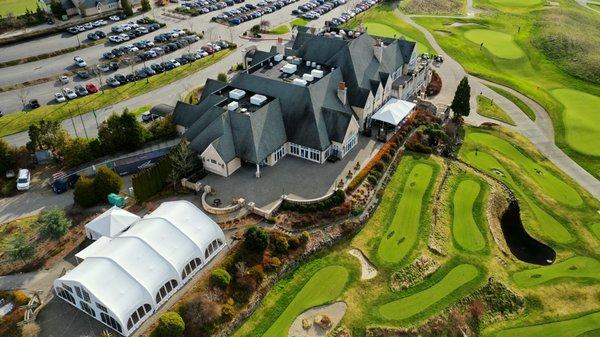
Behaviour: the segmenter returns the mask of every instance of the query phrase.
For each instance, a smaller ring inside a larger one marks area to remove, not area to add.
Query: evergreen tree
[[[454,113],[454,118],[457,119],[463,116],[468,116],[470,111],[470,86],[467,77],[464,77],[459,84],[456,90],[454,98],[452,102],[451,107]]]
[[[151,5],[149,0],[141,0],[141,9],[143,12],[147,12],[151,10]]]
[[[66,11],[62,5],[61,1],[56,0],[52,0],[50,4],[50,8],[53,15],[59,18],[67,14]]]
[[[126,16],[132,16],[133,14],[133,10],[131,5],[128,0],[121,0],[121,6]]]

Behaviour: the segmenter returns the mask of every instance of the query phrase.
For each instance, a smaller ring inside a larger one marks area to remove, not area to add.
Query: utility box
[[[125,198],[121,196],[114,193],[112,193],[108,195],[108,203],[114,206],[120,207],[122,208],[125,204]]]

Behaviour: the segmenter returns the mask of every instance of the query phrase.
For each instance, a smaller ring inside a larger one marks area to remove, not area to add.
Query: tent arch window
[[[138,307],[136,311],[134,311],[128,320],[127,327],[128,330],[132,329],[132,327],[145,317],[147,314],[151,313],[152,309],[150,305],[146,303],[147,304],[141,305],[143,306]]]
[[[165,283],[159,290],[156,295],[156,304],[158,304],[168,296],[172,291],[176,289],[178,284],[176,280],[170,280]]]
[[[68,292],[65,289],[57,287],[57,295],[62,298],[75,305],[76,303],[75,298]]]
[[[194,272],[193,271],[200,267],[202,264],[202,262],[200,258],[195,258],[189,262],[186,266],[182,272],[181,277],[182,280],[184,280],[190,275]]]
[[[214,239],[206,249],[205,252],[205,259],[209,259],[207,258],[212,255],[219,247],[223,245],[223,242],[219,239]]]
[[[100,314],[101,320],[103,323],[111,327],[121,333],[122,331],[122,329],[119,323],[111,316],[105,313],[101,312]]]

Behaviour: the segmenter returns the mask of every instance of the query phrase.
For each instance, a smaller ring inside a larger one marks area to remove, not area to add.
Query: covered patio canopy
[[[394,98],[392,98],[374,114],[372,115],[371,119],[380,121],[397,126],[412,112],[416,105],[415,103],[410,102]]]

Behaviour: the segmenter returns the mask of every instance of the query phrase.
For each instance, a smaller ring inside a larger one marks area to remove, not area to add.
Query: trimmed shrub
[[[269,260],[269,262],[265,265],[267,271],[274,271],[278,269],[281,265],[282,264],[281,260],[277,257],[274,257]]]
[[[185,328],[185,324],[183,320],[180,315],[176,312],[168,311],[161,315],[157,326],[153,334],[156,337],[179,337],[183,335]]]
[[[300,247],[300,240],[298,236],[291,236],[293,237],[289,237],[287,241],[288,241],[289,247],[291,249],[298,249],[296,248]]]
[[[107,198],[110,193],[118,194],[122,187],[123,183],[121,177],[115,172],[107,167],[103,166],[98,169],[94,178],[94,186],[96,197],[99,202],[107,202]]]
[[[370,174],[367,179],[370,184],[375,185],[376,185],[378,181],[377,177],[372,174]]]
[[[268,247],[269,243],[269,236],[267,232],[263,229],[255,226],[253,226],[246,231],[245,236],[244,243],[247,249],[254,252],[262,252]]]
[[[66,216],[64,210],[56,207],[48,210],[44,210],[40,215],[38,221],[41,225],[40,229],[42,234],[47,237],[54,239],[59,239],[67,233],[68,228],[72,226],[72,222]]]
[[[235,315],[235,308],[232,304],[228,303],[227,303],[222,306],[222,308],[221,317],[223,321],[230,321]]]
[[[387,153],[382,156],[382,159],[384,162],[389,164],[391,161],[392,160],[392,156],[388,153]]]
[[[308,242],[310,238],[310,233],[307,231],[303,231],[300,236],[300,242],[304,244]]]
[[[286,237],[282,235],[276,235],[272,240],[274,248],[274,251],[278,253],[286,253],[289,249],[289,245],[288,241]]]
[[[385,168],[385,167],[384,163],[379,161],[379,162],[376,163],[373,168],[374,170],[380,173],[384,172]]]
[[[221,268],[219,268],[212,271],[210,277],[210,282],[214,285],[222,288],[226,288],[229,284],[231,281],[231,275],[225,270]]]
[[[94,186],[94,183],[92,179],[86,176],[81,176],[78,180],[75,186],[73,195],[75,204],[81,207],[86,208],[93,206],[97,204],[97,199]]]

